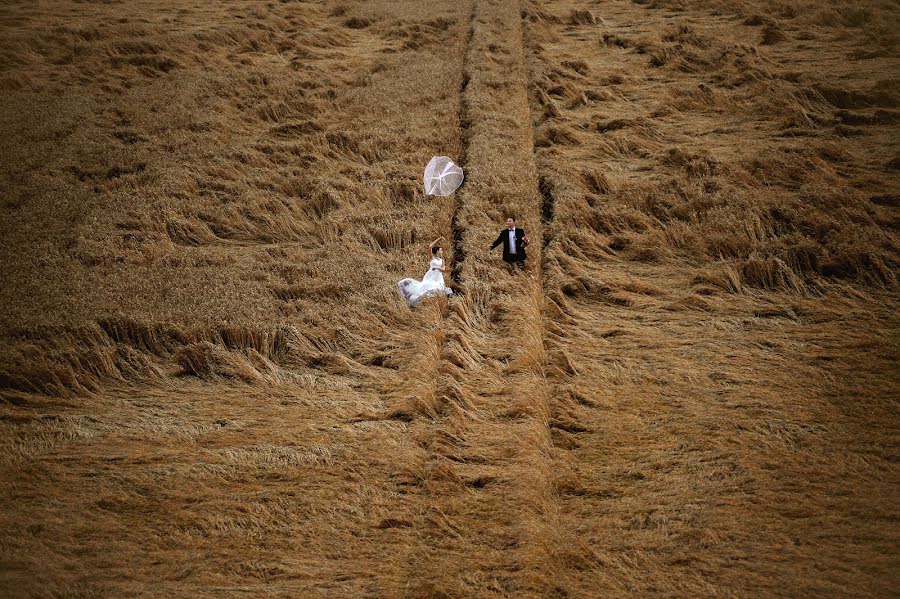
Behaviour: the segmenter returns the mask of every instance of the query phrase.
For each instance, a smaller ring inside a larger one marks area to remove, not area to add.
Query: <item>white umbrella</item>
[[[448,196],[453,193],[462,184],[464,177],[463,170],[452,161],[449,157],[443,156],[434,156],[429,162],[425,169],[424,176],[424,184],[426,195]]]

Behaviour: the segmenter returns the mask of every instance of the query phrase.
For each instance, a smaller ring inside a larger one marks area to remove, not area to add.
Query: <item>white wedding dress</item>
[[[409,278],[405,278],[398,283],[399,290],[401,294],[410,306],[414,305],[419,302],[422,298],[433,295],[452,295],[452,290],[444,285],[444,280],[443,273],[440,269],[444,263],[443,259],[439,258],[433,258],[430,262],[429,269],[421,281]]]

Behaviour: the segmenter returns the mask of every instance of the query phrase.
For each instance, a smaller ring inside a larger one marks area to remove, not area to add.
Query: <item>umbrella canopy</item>
[[[448,157],[444,156],[434,156],[429,162],[425,169],[424,176],[424,184],[426,195],[448,196],[453,193],[462,184],[464,177],[463,170]]]

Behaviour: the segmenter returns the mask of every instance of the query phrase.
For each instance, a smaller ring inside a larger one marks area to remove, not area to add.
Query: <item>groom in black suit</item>
[[[512,266],[514,264],[524,270],[526,257],[525,247],[528,242],[523,229],[515,227],[515,218],[511,217],[507,219],[507,228],[501,231],[497,238],[491,246],[491,250],[501,243],[503,244],[503,260]]]

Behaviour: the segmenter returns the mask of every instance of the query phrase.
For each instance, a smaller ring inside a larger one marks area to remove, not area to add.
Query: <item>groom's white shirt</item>
[[[509,231],[509,236],[510,254],[516,254],[517,250],[515,242],[515,228],[507,230]]]

